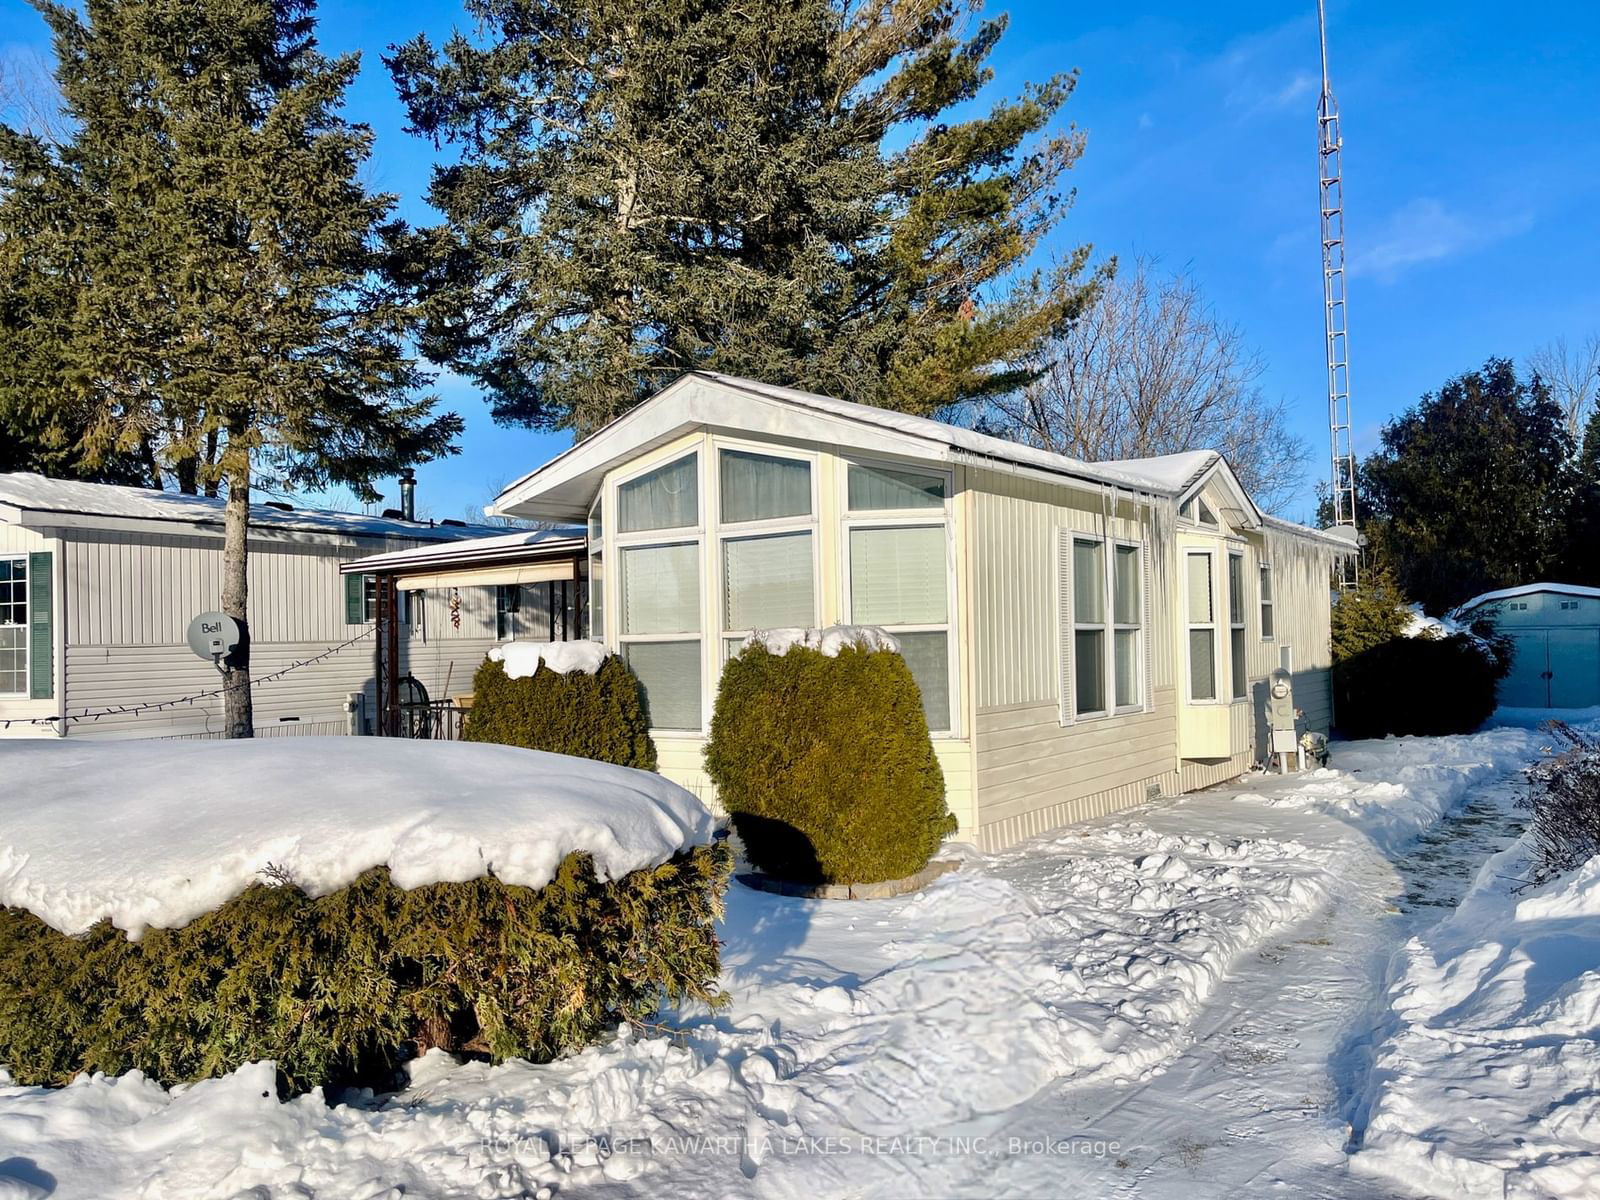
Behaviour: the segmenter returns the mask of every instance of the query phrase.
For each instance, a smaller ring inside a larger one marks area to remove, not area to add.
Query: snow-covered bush
[[[721,678],[705,756],[706,768],[753,864],[772,875],[803,882],[862,883],[905,877],[921,869],[956,823],[945,805],[943,777],[932,746],[916,681],[892,641],[872,630],[878,637],[784,638],[785,653],[773,653],[767,641],[757,637],[729,662]]]
[[[0,821],[0,1060],[20,1082],[63,1082],[78,1071],[142,1071],[166,1083],[225,1073],[250,1060],[273,1059],[291,1091],[345,1080],[387,1084],[408,1046],[544,1059],[578,1049],[620,1019],[645,1018],[665,995],[714,999],[719,966],[715,929],[730,856],[713,842],[713,817],[693,794],[652,772],[506,746],[356,737],[299,737],[226,741],[10,740],[0,750],[14,802]]]
[[[511,643],[492,652],[475,674],[473,702],[466,719],[462,736],[467,740],[518,746],[654,770],[658,761],[637,679],[619,657],[590,642],[571,643]]]
[[[136,942],[103,919],[85,934],[69,938],[22,908],[0,909],[0,1059],[19,1083],[58,1084],[85,1070],[116,1074],[136,1068],[166,1084],[220,1075],[255,1060],[273,1060],[286,1093],[342,1082],[392,1087],[401,1059],[435,1046],[500,1059],[549,1060],[589,1045],[620,1020],[648,1018],[666,995],[718,1003],[719,952],[714,929],[730,864],[725,847],[703,845],[609,883],[598,878],[589,854],[570,854],[542,889],[510,885],[489,876],[402,890],[384,867],[368,870],[349,885],[315,899],[290,882],[262,883],[180,928],[149,930]]]
[[[1521,804],[1533,813],[1528,833],[1532,851],[1535,881],[1541,884],[1600,855],[1600,738],[1582,733],[1561,722],[1552,722],[1550,728],[1563,751],[1555,758],[1537,763],[1528,769],[1530,787]]]

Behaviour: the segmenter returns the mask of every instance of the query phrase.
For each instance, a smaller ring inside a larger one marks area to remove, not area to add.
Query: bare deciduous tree
[[[1565,413],[1568,429],[1575,442],[1581,442],[1588,418],[1600,401],[1600,331],[1590,334],[1581,344],[1570,347],[1563,336],[1530,355],[1528,365],[1547,387]]]
[[[1257,384],[1265,366],[1245,344],[1241,330],[1220,320],[1186,273],[1160,274],[1155,261],[1142,256],[1107,280],[1067,331],[1040,349],[1034,366],[1043,372],[1033,385],[993,403],[981,422],[985,429],[1025,443],[1091,461],[1134,458],[1208,448],[1221,451],[1257,502],[1270,510],[1292,499],[1303,477],[1307,446],[1288,428],[1286,403],[1267,399]]]

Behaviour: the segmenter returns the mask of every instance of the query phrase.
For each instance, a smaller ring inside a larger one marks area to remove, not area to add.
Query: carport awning
[[[568,558],[560,561],[474,567],[463,567],[397,576],[396,585],[400,591],[479,585],[513,585],[568,580],[575,578],[575,560]]]

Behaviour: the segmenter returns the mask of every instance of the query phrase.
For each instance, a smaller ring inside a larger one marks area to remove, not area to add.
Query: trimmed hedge
[[[1444,735],[1470,732],[1480,727],[1496,709],[1498,685],[1509,670],[1509,657],[1496,641],[1465,637],[1399,637],[1376,644],[1334,664],[1332,674],[1337,728],[1350,738],[1373,738],[1391,735]]]
[[[404,1058],[435,1046],[501,1060],[515,1056],[542,1061],[577,1051],[619,1021],[649,1018],[665,996],[718,1003],[719,950],[714,930],[731,864],[725,845],[696,847],[658,867],[602,883],[585,853],[567,856],[550,883],[537,890],[485,878],[402,890],[378,867],[330,895],[312,898],[292,884],[255,884],[225,905],[179,929],[151,929],[136,943],[105,921],[78,938],[62,935],[22,908],[0,909],[0,1059],[21,1084],[63,1084],[78,1072],[139,1070],[167,1085],[226,1073],[249,1061],[274,1059],[286,1095],[329,1084],[393,1085]]]
[[[754,866],[771,875],[806,883],[865,883],[905,877],[921,869],[956,823],[945,805],[943,777],[930,740],[917,684],[899,653],[848,646],[835,657],[797,646],[779,657],[756,643],[729,661],[722,675],[705,755],[706,768]]]
[[[496,743],[559,753],[653,771],[657,765],[656,750],[648,732],[648,721],[637,680],[620,657],[608,654],[595,674],[578,671],[558,674],[542,663],[534,676],[512,679],[499,662],[486,659],[475,674],[473,704],[467,714],[462,735],[464,740]]]

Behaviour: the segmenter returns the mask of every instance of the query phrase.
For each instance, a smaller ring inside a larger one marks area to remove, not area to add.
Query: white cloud
[[[1451,211],[1435,198],[1423,197],[1409,201],[1390,215],[1378,228],[1376,235],[1364,246],[1358,241],[1348,246],[1351,274],[1375,277],[1382,283],[1391,283],[1413,267],[1466,253],[1526,230],[1533,224],[1533,213],[1525,212],[1506,215],[1464,214]]]

